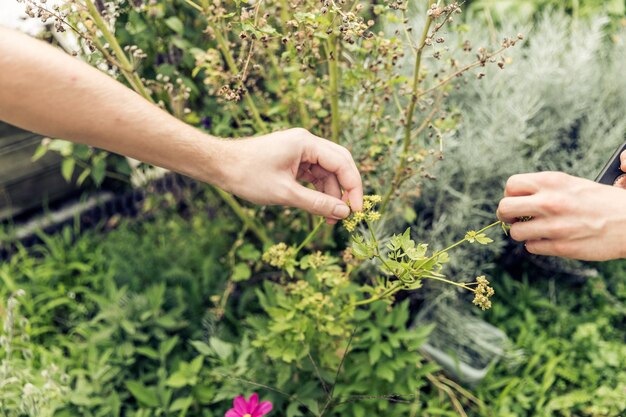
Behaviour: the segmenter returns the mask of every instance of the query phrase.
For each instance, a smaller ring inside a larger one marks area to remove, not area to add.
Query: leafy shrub
[[[496,306],[486,317],[511,335],[516,345],[525,350],[527,357],[521,363],[499,364],[478,389],[479,395],[496,416],[613,416],[622,414],[626,408],[625,398],[626,386],[624,334],[622,323],[625,310],[622,280],[610,272],[623,269],[624,263],[620,261],[607,264],[602,276],[579,285],[560,285],[553,279],[516,281],[505,275],[498,277],[495,290],[505,297],[515,297],[516,303]]]

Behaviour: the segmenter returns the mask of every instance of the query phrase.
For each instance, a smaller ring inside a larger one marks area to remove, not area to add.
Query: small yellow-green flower
[[[368,213],[367,217],[368,221],[373,222],[378,220],[382,217],[381,216],[380,212],[376,211],[371,211],[373,212]]]
[[[485,276],[480,276],[476,278],[477,287],[474,291],[475,295],[473,303],[479,307],[483,310],[491,309],[492,304],[490,299],[494,294],[495,292],[493,288],[489,286],[489,282]]]
[[[262,260],[267,263],[274,267],[281,268],[286,265],[286,264],[293,255],[295,251],[293,247],[288,246],[284,243],[281,242],[269,248],[262,256]]]

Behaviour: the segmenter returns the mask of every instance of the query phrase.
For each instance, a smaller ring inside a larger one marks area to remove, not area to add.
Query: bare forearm
[[[220,187],[256,203],[295,206],[326,217],[331,224],[351,213],[347,200],[356,211],[362,207],[363,190],[359,173],[350,153],[345,149],[329,141],[316,137],[303,129],[293,129],[247,140],[227,141],[211,137],[173,117],[99,71],[43,43],[9,30],[0,28],[0,120],[49,136],[86,144],[105,149],[179,172]],[[299,184],[299,179],[313,183],[319,191],[314,191]]]
[[[173,117],[106,75],[84,63],[65,54],[44,43],[7,29],[0,28],[0,119],[20,127],[49,136],[86,144],[129,156],[209,182],[220,183],[217,163],[220,159],[222,141],[211,137]]]

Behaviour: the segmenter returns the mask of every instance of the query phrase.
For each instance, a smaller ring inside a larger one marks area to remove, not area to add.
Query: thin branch
[[[317,377],[323,389],[327,396],[331,394],[326,384],[321,375],[321,373],[319,369],[310,352],[308,352],[307,355],[314,368]]]
[[[347,345],[339,365],[336,372],[335,378],[328,396],[328,399],[318,417],[323,417],[327,409],[328,409],[332,402],[335,388],[337,384],[341,370],[347,357],[354,337],[358,329],[356,325],[351,334]]]

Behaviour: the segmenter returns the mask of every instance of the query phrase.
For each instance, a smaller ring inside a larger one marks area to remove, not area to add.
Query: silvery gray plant
[[[509,50],[507,64],[504,70],[491,66],[484,68],[485,78],[466,75],[466,85],[451,93],[451,100],[462,116],[455,135],[445,142],[445,159],[435,166],[436,181],[425,182],[421,198],[417,202],[416,238],[443,244],[453,241],[469,226],[493,219],[507,178],[513,174],[546,170],[556,170],[593,180],[617,146],[623,142],[626,128],[626,79],[623,75],[626,64],[626,30],[611,35],[604,30],[609,19],[598,17],[585,21],[575,20],[559,11],[544,13],[533,27],[508,20],[495,34],[486,24],[482,28],[474,22],[470,32],[450,34],[460,42],[468,41],[477,47],[484,40],[521,30],[527,37],[523,46]],[[458,255],[454,267],[471,277],[478,266],[485,272],[485,252],[467,251],[466,256]],[[498,245],[489,245],[490,259],[502,254],[507,241],[501,239]]]

